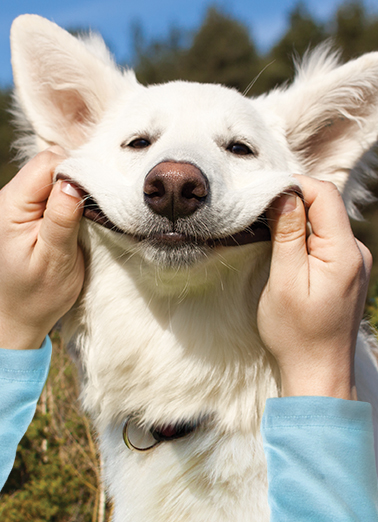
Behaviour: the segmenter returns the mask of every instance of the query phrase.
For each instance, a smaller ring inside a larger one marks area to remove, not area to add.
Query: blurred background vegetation
[[[215,7],[210,7],[200,27],[190,33],[173,27],[164,40],[146,41],[142,25],[133,25],[135,57],[133,66],[141,83],[156,83],[177,79],[221,83],[235,88],[242,92],[256,79],[248,95],[257,95],[291,79],[294,72],[292,56],[301,57],[308,48],[330,38],[341,52],[343,60],[347,60],[369,51],[378,51],[378,17],[371,16],[360,2],[344,3],[326,23],[318,23],[300,3],[291,12],[287,33],[264,56],[257,51],[253,38],[244,25]],[[81,411],[77,399],[79,391],[77,376],[59,340],[59,334],[54,332],[54,355],[50,375],[39,404],[36,417],[20,445],[14,469],[4,489],[0,504],[0,520],[6,522],[104,522],[111,518],[111,507],[106,501],[100,477],[100,469],[95,440],[88,421]],[[15,138],[9,116],[10,92],[0,92],[0,186],[4,185],[17,172],[17,166],[12,160],[11,144]],[[365,221],[353,223],[355,233],[371,250],[378,260],[378,205],[374,204],[363,210]],[[373,270],[367,313],[373,325],[378,326],[378,262]],[[370,188],[378,197],[378,183],[373,180]]]

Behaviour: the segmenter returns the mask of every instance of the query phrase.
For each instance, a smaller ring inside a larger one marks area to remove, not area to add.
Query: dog
[[[63,320],[64,335],[82,376],[82,401],[99,434],[106,484],[115,506],[114,521],[268,522],[266,466],[259,429],[266,398],[280,395],[279,367],[260,339],[256,323],[257,302],[268,276],[271,248],[264,212],[278,195],[299,188],[293,172],[331,181],[340,189],[350,216],[358,216],[358,205],[370,199],[365,183],[373,174],[369,167],[369,150],[378,137],[378,53],[367,54],[342,66],[328,46],[321,46],[305,58],[292,84],[253,99],[223,86],[179,81],[146,87],[139,84],[132,70],[119,70],[99,36],[76,38],[53,23],[35,15],[24,15],[14,20],[11,35],[17,122],[24,134],[17,145],[24,160],[54,143],[64,148],[70,155],[57,169],[55,179],[69,179],[85,192],[85,208],[79,237],[87,262],[86,282],[79,300]],[[356,375],[359,398],[372,402],[376,421],[377,369],[374,343],[361,332],[357,344]]]

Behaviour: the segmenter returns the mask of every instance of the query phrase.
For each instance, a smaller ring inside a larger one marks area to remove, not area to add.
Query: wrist
[[[352,376],[349,372],[339,374],[330,372],[323,372],[317,373],[308,371],[299,376],[292,374],[288,375],[281,371],[281,397],[300,396],[319,396],[330,397],[348,400],[357,400],[356,390],[354,380]]]
[[[28,327],[16,321],[12,321],[8,319],[7,321],[0,320],[0,347],[5,349],[20,350],[32,350],[39,349],[42,345],[44,340],[50,329],[47,327]]]

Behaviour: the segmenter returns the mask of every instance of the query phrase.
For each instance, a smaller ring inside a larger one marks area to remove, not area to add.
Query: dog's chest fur
[[[85,376],[83,392],[84,404],[95,420],[100,435],[111,495],[117,500],[115,522],[124,520],[123,513],[128,512],[131,520],[218,520],[268,520],[266,468],[259,426],[266,398],[277,394],[277,385],[273,377],[275,366],[260,343],[256,327],[256,303],[268,269],[269,244],[250,245],[223,257],[220,264],[209,262],[208,269],[192,274],[161,274],[131,255],[124,255],[112,244],[107,232],[89,224],[84,236],[85,249],[91,252],[84,298],[66,319],[69,325],[81,323],[83,327],[75,343]],[[129,414],[137,414],[146,427],[184,421],[199,421],[199,428],[185,438],[160,445],[145,456],[126,450],[122,437],[123,424]],[[239,269],[230,271],[233,262]],[[146,497],[146,488],[152,493]]]

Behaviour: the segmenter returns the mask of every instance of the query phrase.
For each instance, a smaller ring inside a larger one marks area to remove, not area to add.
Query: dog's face
[[[269,113],[264,117],[258,103],[253,103],[236,92],[219,86],[177,82],[148,88],[136,85],[132,93],[119,98],[116,107],[108,111],[88,142],[71,153],[71,158],[60,166],[56,176],[70,179],[80,185],[88,195],[85,212],[86,217],[114,231],[115,235],[126,234],[131,248],[135,247],[139,254],[148,262],[158,265],[161,269],[187,267],[206,259],[221,248],[232,248],[258,241],[269,240],[269,232],[263,217],[264,212],[275,196],[296,184],[290,173],[300,169],[288,147],[279,120]]]

